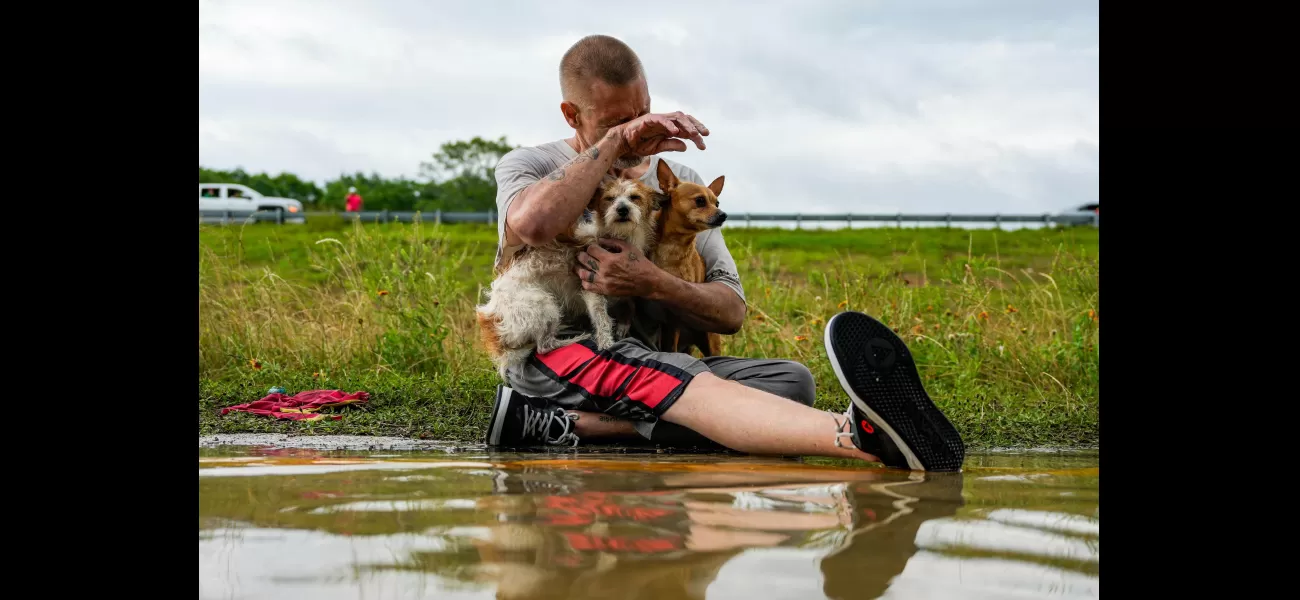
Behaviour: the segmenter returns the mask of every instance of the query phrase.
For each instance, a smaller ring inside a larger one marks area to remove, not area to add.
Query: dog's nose
[[[726,220],[728,215],[724,211],[719,211],[712,221],[712,225],[716,227],[722,225]]]
[[[616,209],[617,215],[621,218],[625,218],[629,215],[630,209],[626,206],[620,206]]]

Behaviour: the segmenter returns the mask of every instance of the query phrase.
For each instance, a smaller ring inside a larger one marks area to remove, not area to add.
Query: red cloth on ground
[[[298,420],[341,419],[341,415],[331,415],[317,414],[320,409],[329,407],[368,402],[369,396],[368,392],[355,392],[350,394],[337,390],[313,390],[301,392],[293,396],[277,393],[272,393],[257,401],[223,408],[220,414],[225,415],[231,412],[243,412],[280,419]]]

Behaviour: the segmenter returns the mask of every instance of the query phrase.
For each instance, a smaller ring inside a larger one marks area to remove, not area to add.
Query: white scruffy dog
[[[601,350],[614,343],[614,323],[608,312],[607,297],[583,290],[575,269],[577,253],[601,237],[624,240],[647,256],[653,243],[657,202],[655,190],[636,180],[607,178],[585,212],[570,228],[568,232],[545,246],[526,248],[509,261],[491,284],[486,303],[475,308],[484,344],[504,379],[509,368],[522,364],[534,350],[546,352],[589,337],[585,334],[574,338],[558,339],[560,325],[586,312],[593,326],[596,344]]]

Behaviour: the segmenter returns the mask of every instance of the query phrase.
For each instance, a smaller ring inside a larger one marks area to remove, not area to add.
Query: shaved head
[[[590,35],[578,41],[563,56],[560,66],[560,81],[564,101],[570,102],[586,108],[590,105],[590,86],[597,81],[616,87],[627,85],[644,76],[641,63],[634,51],[622,41],[606,35]]]

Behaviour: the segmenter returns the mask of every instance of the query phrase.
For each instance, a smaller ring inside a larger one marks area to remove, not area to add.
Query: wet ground
[[[982,453],[968,457],[963,474],[926,474],[876,468],[859,463],[711,455],[636,453],[497,454],[474,449],[411,449],[372,439],[354,443],[248,438],[261,446],[225,447],[231,440],[199,440],[199,569],[201,598],[741,598],[920,598],[1097,597],[1099,586],[1098,452]]]

